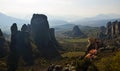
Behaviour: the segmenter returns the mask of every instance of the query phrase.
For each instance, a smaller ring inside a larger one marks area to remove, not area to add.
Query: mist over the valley
[[[76,19],[73,17],[74,18],[70,17],[72,18],[65,17],[53,16],[49,16],[48,14],[48,19],[50,26],[56,28],[56,30],[60,31],[59,30],[59,29],[61,30],[65,29],[69,29],[73,27],[75,25],[88,26],[93,27],[106,26],[106,24],[109,20],[110,21],[120,20],[120,18],[119,20],[120,15],[114,14],[109,14],[107,15],[103,14],[99,14],[99,15],[92,17],[88,17],[84,18],[80,17],[81,18],[77,17]],[[30,23],[30,19],[32,17],[29,15],[25,18],[21,19],[10,16],[3,13],[0,13],[0,25],[1,29],[5,32],[10,33],[9,29],[10,30],[9,26],[10,27],[13,23],[17,23],[19,29],[23,24],[28,24]]]

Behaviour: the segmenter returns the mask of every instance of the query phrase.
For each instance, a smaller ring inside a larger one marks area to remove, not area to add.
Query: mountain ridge
[[[1,28],[3,32],[5,32],[9,33],[10,32],[9,29],[10,31],[10,26],[14,23],[16,23],[19,27],[17,28],[20,28],[23,24],[28,23],[29,23],[28,20],[24,20],[12,17],[4,14],[0,12],[0,28]]]
[[[56,17],[51,17],[55,19],[50,20],[52,19],[51,18],[50,16],[48,19],[51,27],[56,28],[60,28],[58,27],[64,26],[63,29],[65,29],[67,24],[67,29],[68,28],[75,25],[77,25],[90,26],[95,27],[106,26],[106,23],[110,21],[120,20],[120,18],[117,18],[120,16],[120,15],[116,15],[115,13],[116,17],[117,17],[116,19],[115,16],[111,16],[111,18],[109,15],[102,14],[92,17],[80,19],[73,21],[70,22],[69,20],[69,22],[65,20],[59,18],[58,20]],[[0,27],[3,31],[8,32],[10,31],[8,31],[10,26],[14,23],[17,23],[19,29],[23,24],[29,24],[30,22],[26,19],[21,19],[12,17],[5,14],[1,12],[0,13]]]

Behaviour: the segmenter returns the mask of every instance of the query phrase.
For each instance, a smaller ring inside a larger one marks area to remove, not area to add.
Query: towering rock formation
[[[31,36],[28,31],[28,26],[25,24],[24,24],[21,29],[21,30],[17,35],[17,43],[16,41],[17,49],[18,49],[17,52],[19,52],[19,56],[22,56],[24,61],[26,64],[26,65],[31,66],[34,64],[34,61],[32,47],[31,43],[32,43],[30,36],[31,38]]]
[[[115,28],[115,33],[116,35],[120,34],[120,22],[116,21]]]
[[[108,22],[106,26],[106,38],[109,39],[115,38],[120,35],[120,22],[116,21],[112,22]]]
[[[116,28],[115,24],[116,26],[116,22],[117,21],[113,22],[111,28],[112,26],[112,36],[113,38],[116,33]]]
[[[1,28],[0,30],[0,58],[5,56],[6,55],[6,51],[4,47],[5,45],[5,39],[3,35]]]
[[[112,28],[111,30],[112,26],[111,28],[112,24],[111,22],[108,22],[106,26],[107,26],[106,29],[107,27],[106,32],[107,36],[108,35],[112,33]]]
[[[31,29],[32,27],[33,36],[36,42],[40,42],[36,44],[38,45],[39,44],[43,47],[47,47],[48,46],[49,38],[50,38],[49,31],[49,25],[47,20],[47,16],[46,16],[42,14],[34,14],[31,20]]]
[[[100,32],[101,32],[105,34],[106,32],[106,27],[104,26],[102,26],[99,28]]]
[[[40,51],[42,56],[47,58],[51,59],[55,57],[60,57],[60,55],[56,49],[55,46],[56,43],[52,43],[55,42],[56,42],[56,40],[54,34],[54,29],[50,29],[49,26],[47,18],[47,16],[42,14],[34,14],[31,20],[31,27],[32,35],[38,48]]]
[[[106,37],[106,33],[105,35],[106,31],[106,28],[103,26],[102,25],[99,29],[100,32],[99,33],[98,37],[101,39],[105,39]]]
[[[112,32],[112,23],[110,22],[108,22],[106,26],[106,31],[107,39],[108,39],[112,38],[112,34],[111,36]]]
[[[6,71],[16,71],[18,66],[18,63],[21,57],[23,58],[21,59],[23,59],[25,64],[27,65],[25,66],[32,66],[34,64],[34,60],[33,56],[31,43],[30,38],[30,36],[28,32],[28,28],[26,24],[23,25],[20,32],[19,30],[18,32],[17,25],[15,22],[11,27],[11,38],[10,49],[10,53],[8,57],[7,64],[8,62],[7,66],[8,64],[8,70]]]
[[[50,37],[51,41],[55,46],[55,47],[59,47],[59,44],[55,37],[55,29],[53,28],[51,28],[49,29],[50,33]]]
[[[82,32],[81,32],[80,28],[76,25],[75,27],[74,25],[71,36],[74,37],[85,37],[84,33]]]
[[[13,23],[13,24],[10,29],[11,29],[11,40],[9,48],[10,46],[10,53],[9,53],[7,61],[8,69],[7,71],[16,71],[18,63],[18,60],[16,48],[16,36],[18,32],[18,28],[16,23]]]

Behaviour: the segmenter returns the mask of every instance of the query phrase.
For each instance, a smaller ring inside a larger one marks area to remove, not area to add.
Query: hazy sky
[[[94,16],[100,14],[120,14],[120,0],[0,0],[0,12],[2,12],[9,15],[19,17],[17,16],[22,17],[24,17],[30,14],[35,13],[43,13],[48,15],[57,16],[74,16],[87,17]]]

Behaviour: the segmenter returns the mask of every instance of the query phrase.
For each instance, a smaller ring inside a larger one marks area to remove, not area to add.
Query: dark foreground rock
[[[47,18],[47,16],[42,14],[34,14],[31,20],[31,27],[32,35],[39,50],[41,54],[41,56],[46,57],[44,58],[52,59],[57,57],[58,59],[60,56],[60,55],[58,51],[56,50],[56,46],[58,46],[58,44],[55,38],[54,31],[54,29],[50,29],[49,24]]]

